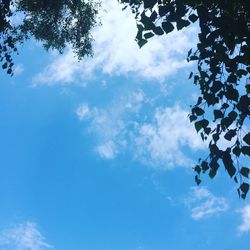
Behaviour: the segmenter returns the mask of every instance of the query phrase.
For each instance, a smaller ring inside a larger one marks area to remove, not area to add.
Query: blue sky
[[[93,30],[95,55],[80,62],[75,60],[70,49],[60,56],[55,52],[45,52],[39,44],[33,41],[27,43],[19,50],[20,54],[16,59],[16,75],[11,78],[1,73],[0,108],[1,119],[0,128],[1,171],[0,190],[1,203],[0,210],[0,249],[35,250],[162,250],[195,249],[204,250],[213,248],[214,250],[243,248],[248,245],[250,238],[250,205],[248,201],[238,200],[236,188],[222,168],[213,182],[204,176],[202,184],[199,188],[194,185],[194,175],[191,168],[199,157],[206,155],[206,148],[188,121],[187,117],[189,105],[195,101],[197,90],[187,79],[189,72],[193,66],[187,64],[185,60],[187,51],[195,42],[195,28],[154,39],[142,49],[138,49],[134,41],[134,36],[136,31],[133,17],[127,12],[122,12],[112,0],[106,2],[105,8],[111,11],[102,13],[103,26]]]

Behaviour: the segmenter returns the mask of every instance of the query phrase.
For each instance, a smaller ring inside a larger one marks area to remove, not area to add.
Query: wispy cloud
[[[24,70],[24,66],[21,64],[16,64],[18,65],[14,65],[13,72],[14,72],[14,76],[17,76],[22,74]]]
[[[213,215],[217,215],[219,214],[227,211],[229,206],[227,200],[223,197],[218,197],[213,194],[205,187],[200,188],[196,187],[191,188],[191,194],[189,198],[185,200],[187,206],[192,208],[191,209],[191,215],[194,220],[199,220]]]
[[[172,107],[160,108],[156,109],[152,122],[143,124],[138,129],[138,134],[135,139],[135,142],[137,146],[137,157],[153,165],[159,166],[160,165],[166,168],[172,168],[178,166],[186,166],[193,162],[183,153],[183,147],[186,146],[193,150],[203,149],[205,146],[204,144],[194,130],[193,127],[188,120],[188,111],[183,110],[180,106],[176,105]]]
[[[84,121],[88,124],[88,131],[92,134],[97,138],[97,145],[95,151],[102,157],[108,159],[114,159],[121,151],[121,150],[126,148],[129,138],[129,133],[133,131],[134,127],[136,126],[136,122],[133,120],[140,110],[143,103],[147,101],[142,90],[139,89],[134,91],[126,93],[123,92],[123,95],[117,95],[118,97],[111,101],[107,107],[93,107],[91,108],[85,103],[80,104],[76,111],[79,120]]]
[[[130,152],[133,158],[147,165],[169,169],[179,166],[188,166],[193,162],[184,152],[184,148],[188,148],[192,151],[200,150],[206,147],[188,120],[188,112],[182,109],[178,104],[171,107],[154,108],[151,104],[151,99],[146,97],[145,93],[140,89],[122,95],[114,100],[105,107],[100,108],[96,107],[91,108],[85,103],[80,104],[76,111],[79,120],[84,121],[88,124],[88,131],[96,137],[98,142],[96,147],[96,151],[102,157],[108,159],[114,159],[120,153],[126,151]]]
[[[241,233],[245,233],[250,231],[250,206],[249,204],[247,205],[243,208],[240,210],[239,211],[239,212],[241,216],[242,222],[238,228],[238,231]]]
[[[36,224],[32,222],[24,222],[26,223],[16,225],[12,228],[7,229],[1,232],[0,235],[0,242],[1,250],[4,246],[4,249],[27,250],[52,250],[55,248],[54,247],[47,243],[45,238],[40,232]]]
[[[94,58],[84,58],[81,63],[76,60],[71,50],[63,55],[55,56],[51,63],[40,73],[34,77],[34,84],[45,84],[68,83],[74,82],[81,83],[86,82],[86,79],[94,76],[97,70],[104,74],[111,75],[133,74],[146,79],[163,79],[167,76],[176,72],[177,70],[189,66],[185,60],[187,51],[194,45],[195,35],[195,28],[190,28],[179,32],[175,31],[167,36],[152,38],[150,42],[140,50],[135,41],[136,29],[136,24],[133,16],[129,10],[122,12],[122,6],[115,1],[111,0],[103,1],[103,10],[100,15],[102,22],[101,26],[92,31],[95,40],[94,45]]]
[[[76,110],[76,114],[81,122],[82,120],[86,119],[89,115],[90,117],[90,111],[89,107],[87,103],[81,103]]]

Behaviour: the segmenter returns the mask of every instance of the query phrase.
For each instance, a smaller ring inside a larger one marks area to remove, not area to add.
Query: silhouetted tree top
[[[248,176],[250,171],[249,166],[242,165],[239,160],[244,158],[249,160],[250,152],[250,135],[249,131],[250,103],[250,0],[223,0],[219,1],[205,0],[119,0],[125,7],[130,7],[135,15],[138,31],[135,39],[140,47],[146,44],[151,37],[170,33],[175,29],[180,30],[196,22],[199,24],[198,36],[199,40],[195,49],[189,51],[187,61],[197,61],[197,72],[191,72],[190,77],[200,89],[200,94],[195,105],[191,106],[190,121],[194,123],[195,128],[203,140],[209,142],[209,156],[205,159],[200,159],[194,169],[196,173],[195,179],[198,185],[201,181],[201,173],[207,173],[213,179],[222,164],[232,179],[239,185],[238,192],[241,198],[245,198],[249,188]]]
[[[28,39],[33,38],[41,42],[46,49],[56,49],[61,53],[67,45],[71,46],[79,59],[93,54],[92,49],[92,40],[91,31],[94,26],[97,25],[97,16],[100,5],[97,1],[73,0],[36,0],[18,0],[14,1],[8,0],[0,0],[1,15],[0,18],[0,59],[2,62],[2,68],[7,70],[7,74],[12,74],[12,65],[13,67],[12,53],[17,51],[16,46]]]

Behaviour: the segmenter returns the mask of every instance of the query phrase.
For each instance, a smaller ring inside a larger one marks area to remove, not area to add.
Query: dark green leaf
[[[198,16],[194,14],[192,14],[189,16],[189,20],[194,23],[198,18]]]
[[[191,79],[193,75],[193,72],[191,72],[188,78],[189,79]]]
[[[245,197],[249,190],[249,184],[244,182],[244,184],[243,182],[240,186],[240,190],[243,192],[244,196],[244,197],[241,198],[245,199]]]
[[[194,113],[195,114],[198,116],[200,116],[204,114],[204,110],[198,107],[194,107],[192,110]]]
[[[247,178],[249,178],[249,175],[250,169],[246,167],[242,167],[240,171],[241,175],[242,175]]]
[[[248,146],[244,146],[241,148],[241,152],[245,155],[246,155],[250,156],[250,147]]]
[[[187,27],[190,23],[188,20],[180,19],[176,22],[177,24],[177,30],[181,30],[182,28]]]
[[[228,99],[231,100],[236,101],[237,103],[239,96],[239,95],[238,91],[234,88],[232,87],[234,86],[229,85],[228,87],[227,85],[227,90],[225,94]]]
[[[250,84],[248,84],[244,87],[246,88],[246,91],[249,95],[250,91]]]
[[[238,71],[237,69],[237,74],[240,78],[242,75],[247,75],[248,72],[247,71],[243,69],[239,69]]]
[[[191,115],[189,116],[190,122],[192,122],[197,119],[197,116],[193,115]]]
[[[152,29],[155,34],[158,35],[163,35],[164,33],[163,29],[161,27],[157,26]]]
[[[195,128],[197,132],[198,133],[202,128],[202,127],[199,121],[195,122],[194,126],[195,124]]]
[[[231,129],[225,134],[224,138],[229,141],[231,141],[233,137],[237,136],[236,135],[237,129]]]
[[[198,165],[196,165],[194,169],[195,172],[197,172],[197,174],[200,174],[201,170],[201,167]]]
[[[166,21],[162,23],[162,28],[165,32],[166,34],[172,32],[174,29],[174,27],[172,23],[170,22],[166,22]]]
[[[203,171],[204,172],[208,170],[209,168],[208,163],[206,161],[202,161],[201,166],[201,167]]]
[[[241,148],[240,150],[239,146],[235,146],[232,151],[234,155],[235,154],[238,158],[239,157],[241,153]]]
[[[236,168],[234,167],[230,152],[227,150],[225,151],[224,151],[222,160],[225,167],[227,171],[231,178],[235,175],[236,171]]]
[[[246,134],[243,138],[243,139],[245,142],[246,143],[249,145],[250,145],[250,133]]]
[[[197,174],[195,177],[195,181],[198,186],[201,182],[201,180]]]
[[[154,36],[154,33],[150,32],[146,33],[144,35],[145,40],[146,39],[148,39]]]
[[[212,179],[216,176],[217,172],[215,169],[211,169],[209,172],[209,177]]]
[[[219,134],[217,133],[213,134],[212,136],[215,143],[219,140]]]
[[[229,76],[227,80],[227,82],[232,83],[236,83],[237,81],[237,77],[233,74],[229,75]]]
[[[215,109],[214,112],[214,116],[215,120],[218,119],[225,117],[224,116],[223,112],[220,110]]]
[[[148,41],[145,39],[140,39],[142,40],[138,40],[138,42],[137,42],[140,48],[145,45]]]

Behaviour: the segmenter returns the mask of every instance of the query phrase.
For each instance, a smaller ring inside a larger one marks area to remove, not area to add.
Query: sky
[[[38,42],[30,41],[19,48],[19,54],[15,59],[15,75],[10,77],[1,72],[0,97],[0,152],[0,195],[1,199],[0,214],[0,249],[9,250],[158,250],[198,249],[231,250],[246,248],[250,239],[250,199],[240,200],[233,182],[222,167],[214,180],[204,177],[201,185],[197,188],[192,169],[199,157],[207,156],[206,146],[201,140],[188,120],[189,105],[194,104],[199,90],[187,79],[190,71],[196,67],[186,62],[187,51],[196,43],[197,27],[192,27],[180,32],[175,32],[165,37],[155,37],[140,50],[134,40],[136,32],[135,21],[129,11],[122,11],[115,0],[107,0],[101,14],[102,26],[93,29],[94,43],[94,56],[78,62],[69,48],[61,55],[53,51],[46,52]]]

